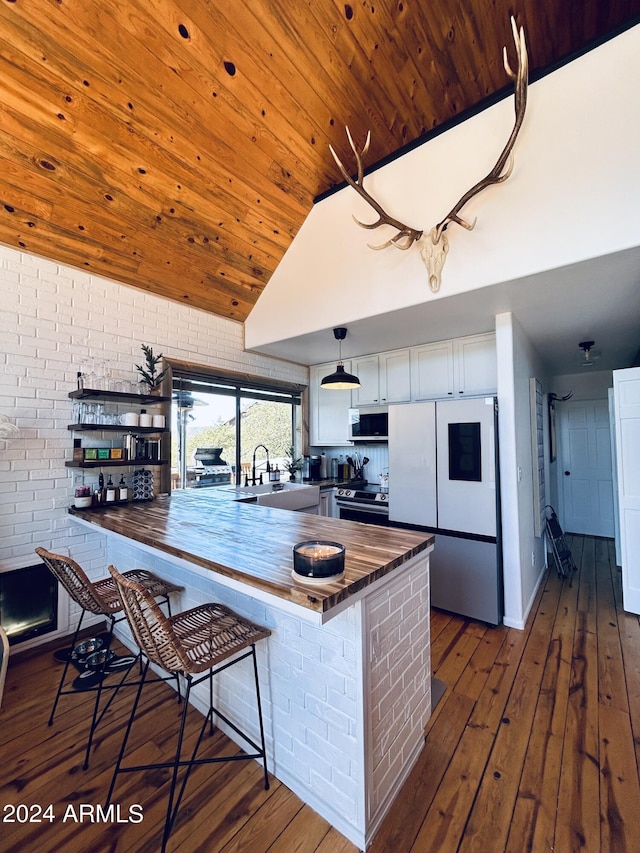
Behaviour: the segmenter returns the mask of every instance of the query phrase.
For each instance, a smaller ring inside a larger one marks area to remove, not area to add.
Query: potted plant
[[[288,455],[284,463],[284,467],[288,472],[290,476],[290,481],[295,481],[296,477],[296,472],[302,469],[303,465],[303,461],[302,457],[295,457],[295,448],[291,446],[287,450]]]
[[[158,366],[163,357],[162,353],[154,357],[153,348],[142,343],[141,348],[145,357],[145,361],[144,365],[136,365],[136,368],[141,377],[141,381],[147,385],[150,393],[155,392],[159,387],[168,370],[159,371]]]

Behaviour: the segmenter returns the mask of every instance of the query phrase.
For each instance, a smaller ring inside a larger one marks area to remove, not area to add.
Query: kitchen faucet
[[[251,485],[256,486],[256,452],[259,448],[263,448],[265,450],[267,458],[266,468],[266,472],[270,473],[269,451],[267,447],[263,444],[259,444],[254,448],[252,460],[252,472]],[[249,485],[248,476],[245,480],[245,486]],[[262,474],[260,474],[259,482],[262,484]]]

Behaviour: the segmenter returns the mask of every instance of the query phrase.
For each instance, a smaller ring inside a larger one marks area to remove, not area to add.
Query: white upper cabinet
[[[335,371],[335,362],[310,367],[310,408],[309,439],[310,445],[343,446],[350,443],[348,409],[354,407],[427,400],[454,399],[463,396],[487,396],[497,393],[497,373],[495,339],[495,333],[486,333],[355,358],[344,363],[345,371],[357,374],[362,386],[352,391],[331,391],[320,388],[321,378]]]
[[[410,361],[410,349],[403,349],[384,353],[379,356],[379,377],[380,403],[408,402],[411,398]]]
[[[472,336],[454,341],[454,394],[478,395],[495,394],[497,390],[497,367],[495,337],[494,333]]]
[[[365,405],[375,405],[380,402],[379,379],[379,358],[377,354],[352,359],[352,365],[353,371],[360,381],[361,387],[352,391],[351,394],[352,405],[355,407]]]
[[[495,340],[494,332],[430,344],[411,348],[411,379],[412,401],[426,400],[495,394],[497,390],[497,374]]]
[[[360,378],[361,387],[352,391],[352,403],[354,407],[360,406],[384,404],[392,402],[408,402],[411,396],[410,375],[410,358],[408,349],[403,349],[352,359],[353,372]]]
[[[336,368],[336,361],[325,364],[310,366],[309,402],[310,406],[309,419],[309,444],[317,445],[343,446],[351,443],[349,436],[349,419],[348,412],[351,405],[351,393],[346,390],[330,390],[321,388],[320,384],[323,377],[334,372]],[[352,372],[351,361],[344,361],[345,371]]]
[[[415,347],[411,350],[411,399],[416,401],[442,398],[453,395],[453,341],[444,341]]]

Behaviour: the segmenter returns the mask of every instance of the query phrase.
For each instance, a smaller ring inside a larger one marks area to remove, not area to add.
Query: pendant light
[[[583,357],[581,361],[581,367],[592,367],[599,356],[592,352],[592,348],[594,347],[595,341],[591,340],[581,342],[578,344],[579,348],[583,350]]]
[[[347,329],[344,327],[333,328],[334,337],[339,341],[339,360],[335,372],[325,377],[321,380],[321,388],[332,390],[347,390],[359,388],[361,384],[357,376],[347,373],[342,362],[341,347],[342,340],[346,339]]]

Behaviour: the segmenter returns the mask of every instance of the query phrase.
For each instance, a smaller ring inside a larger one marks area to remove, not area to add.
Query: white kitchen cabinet
[[[442,398],[453,395],[453,341],[443,341],[414,347],[411,351],[411,399],[415,401],[428,400]]]
[[[379,355],[370,355],[352,359],[352,367],[353,371],[360,381],[362,387],[352,390],[351,395],[352,403],[353,407],[376,404],[380,403],[379,378]]]
[[[433,399],[454,398],[461,396],[478,396],[495,394],[497,389],[497,373],[495,343],[495,335],[490,333],[428,344],[412,348],[411,353],[411,384],[412,400],[416,401]]]
[[[351,443],[349,436],[349,419],[348,412],[351,405],[351,396],[350,391],[322,389],[320,384],[323,377],[334,372],[336,367],[336,361],[330,363],[311,366],[310,371],[309,400],[310,407],[309,418],[309,443],[313,446],[343,446]],[[351,372],[351,361],[344,361],[345,371]]]
[[[408,402],[411,397],[410,370],[410,360],[409,349],[403,349],[352,359],[353,372],[360,378],[361,387],[352,391],[352,403],[353,407],[398,402]]]
[[[335,489],[322,489],[320,492],[319,515],[330,518],[337,517],[335,499]]]
[[[495,337],[494,333],[471,336],[454,341],[454,394],[461,394],[482,396],[495,394],[497,390],[497,367]]]
[[[403,349],[384,353],[379,356],[379,379],[380,403],[408,402],[411,398],[410,355],[409,349]]]

